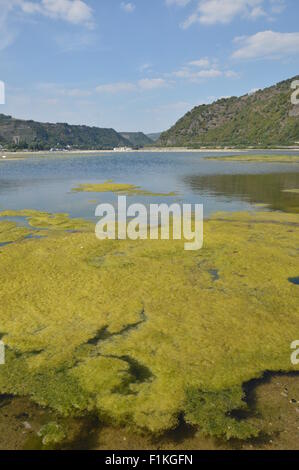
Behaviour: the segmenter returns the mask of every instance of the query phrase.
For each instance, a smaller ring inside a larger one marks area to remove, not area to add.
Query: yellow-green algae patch
[[[27,219],[28,223],[31,227],[42,229],[60,230],[81,231],[92,231],[94,228],[94,224],[84,219],[74,218],[70,218],[68,214],[64,213],[59,213],[53,214],[46,212],[42,212],[35,210],[31,210],[26,209],[17,211],[13,210],[4,211],[0,212],[0,217],[23,217]]]
[[[299,155],[232,155],[228,156],[221,156],[205,157],[205,160],[216,160],[232,162],[239,162],[254,163],[258,162],[263,163],[299,163]]]
[[[119,183],[115,183],[111,180],[106,181],[106,182],[98,184],[81,184],[76,188],[73,189],[73,191],[78,192],[94,192],[101,193],[112,192],[119,195],[134,196],[149,196],[172,197],[178,194],[174,192],[164,193],[157,193],[141,189],[140,187],[132,184]]]
[[[0,393],[28,396],[38,404],[50,406],[65,415],[91,411],[98,414],[101,419],[116,424],[128,424],[157,433],[176,426],[181,413],[190,424],[199,425],[205,433],[218,436],[247,438],[258,433],[253,419],[237,420],[230,414],[233,410],[246,408],[242,386],[246,381],[262,375],[264,371],[297,370],[290,362],[290,343],[297,338],[299,329],[299,288],[287,280],[298,275],[298,246],[299,216],[295,214],[258,213],[220,214],[205,222],[205,246],[201,251],[185,252],[183,241],[121,241],[113,240],[99,241],[91,232],[74,233],[53,231],[50,220],[46,238],[8,245],[1,254],[0,334],[6,346],[6,364],[0,367]]]
[[[282,191],[285,192],[292,193],[296,194],[299,194],[299,189],[295,188],[293,189],[286,189]]]
[[[31,231],[24,227],[17,226],[17,224],[9,221],[10,222],[5,222],[1,223],[0,228],[0,245],[3,244],[15,242],[22,240],[26,237],[32,234],[32,231]]]

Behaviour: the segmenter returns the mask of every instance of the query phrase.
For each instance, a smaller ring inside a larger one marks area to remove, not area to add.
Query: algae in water
[[[29,211],[26,215],[34,226],[47,229],[47,237],[13,243],[1,250],[0,330],[7,349],[6,364],[0,368],[0,393],[27,396],[37,403],[55,409],[64,416],[94,412],[103,420],[117,424],[130,423],[134,427],[160,433],[177,425],[179,415],[184,414],[187,421],[198,425],[208,434],[244,438],[257,433],[250,420],[237,421],[227,415],[243,406],[242,385],[250,379],[261,376],[264,371],[295,370],[290,361],[290,343],[297,337],[299,329],[299,290],[288,279],[298,277],[298,242],[299,218],[297,214],[273,213],[259,213],[217,214],[205,223],[205,245],[200,252],[184,252],[184,241],[118,240],[98,241],[92,230],[92,224],[75,221],[64,215],[60,225],[56,216]],[[211,273],[216,270],[219,278],[216,283]],[[8,223],[3,221],[0,225],[5,232]],[[69,228],[76,226],[76,233],[70,233]]]

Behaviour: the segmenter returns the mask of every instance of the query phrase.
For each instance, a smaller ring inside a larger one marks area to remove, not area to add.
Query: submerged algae
[[[157,433],[176,426],[179,414],[184,413],[188,422],[200,425],[206,433],[244,438],[257,432],[248,419],[239,423],[226,415],[242,406],[242,384],[252,378],[261,376],[265,370],[295,370],[290,361],[290,345],[299,332],[299,288],[289,282],[288,278],[298,276],[297,249],[299,218],[297,214],[260,213],[220,214],[205,222],[205,245],[200,252],[184,252],[183,241],[137,241],[99,240],[91,233],[61,233],[52,229],[51,218],[47,216],[48,230],[47,238],[10,245],[1,253],[0,331],[4,333],[3,340],[7,347],[7,364],[0,367],[0,392],[29,396],[37,403],[50,406],[65,415],[94,411],[102,418],[115,424],[128,423]],[[216,269],[219,278],[216,283],[211,273]],[[147,370],[146,374],[138,374],[138,370]],[[213,404],[223,403],[217,410]],[[216,430],[212,424],[218,422]]]
[[[261,155],[239,155],[221,156],[205,157],[205,160],[210,160],[234,162],[239,162],[254,163],[258,162],[263,163],[299,163],[299,155],[265,155]]]
[[[46,212],[42,212],[35,210],[23,209],[25,210],[14,211],[16,210],[9,210],[0,212],[0,217],[23,217],[27,219],[29,226],[36,228],[43,229],[60,230],[67,231],[65,230],[92,231],[93,229],[93,224],[84,219],[74,218],[70,218],[68,214],[64,213],[59,213],[53,214]]]
[[[0,225],[0,246],[18,241],[20,241],[29,236],[33,233],[29,230],[27,228],[18,226],[16,223],[12,222],[2,222]]]
[[[62,426],[55,422],[50,422],[42,427],[39,432],[38,434],[42,439],[42,444],[45,446],[51,446],[59,444],[65,440],[66,438],[66,433]]]
[[[119,195],[134,196],[151,196],[172,197],[178,194],[174,192],[166,193],[157,193],[141,189],[140,187],[132,184],[114,183],[112,179],[105,182],[98,184],[81,184],[76,188],[73,189],[73,191],[78,192],[95,192],[99,193],[112,192]]]

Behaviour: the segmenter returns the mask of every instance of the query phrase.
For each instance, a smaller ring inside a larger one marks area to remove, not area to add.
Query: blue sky
[[[134,0],[130,1],[108,0],[0,0],[0,79],[6,84],[6,104],[0,106],[0,112],[26,119],[112,127],[119,131],[132,131],[157,132],[169,128],[178,118],[198,104],[211,102],[223,96],[241,95],[299,74],[299,0]]]

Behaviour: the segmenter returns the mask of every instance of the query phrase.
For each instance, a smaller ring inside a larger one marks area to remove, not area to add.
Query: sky
[[[159,132],[167,129],[188,111],[199,104],[210,103],[222,97],[239,96],[276,83],[299,74],[299,0],[29,0],[0,0],[0,80],[5,83],[5,104],[0,104],[0,112],[24,119],[31,119],[46,122],[64,122],[112,128],[121,131]]]

